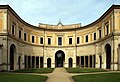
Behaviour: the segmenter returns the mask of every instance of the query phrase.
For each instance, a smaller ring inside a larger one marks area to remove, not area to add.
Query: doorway
[[[56,52],[55,57],[55,67],[63,67],[64,66],[65,56],[64,52],[60,50]]]

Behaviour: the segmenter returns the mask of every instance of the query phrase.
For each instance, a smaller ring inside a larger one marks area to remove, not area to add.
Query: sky
[[[10,5],[15,12],[25,21],[30,24],[35,25],[33,26],[37,26],[40,24],[38,23],[50,24],[57,25],[60,20],[63,24],[63,25],[74,24],[81,23],[82,26],[88,25],[96,20],[108,10],[113,4],[116,5],[120,5],[120,0],[0,0],[0,5]]]

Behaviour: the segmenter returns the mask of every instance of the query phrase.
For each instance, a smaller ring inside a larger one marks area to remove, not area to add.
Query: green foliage
[[[48,77],[46,76],[35,75],[21,74],[14,74],[8,73],[10,74],[4,73],[0,73],[0,82],[45,82]]]
[[[75,76],[71,77],[76,81],[74,82],[120,82],[120,73],[108,73],[106,74],[94,74],[80,75]]]
[[[90,68],[66,68],[66,70],[70,73],[85,73],[98,72],[106,72],[107,70],[102,69]]]
[[[25,73],[52,73],[54,69],[55,68],[38,68],[36,69],[26,69],[16,70],[12,72]]]

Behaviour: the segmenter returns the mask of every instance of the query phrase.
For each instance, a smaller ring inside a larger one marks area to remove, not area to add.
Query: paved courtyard
[[[42,74],[48,76],[49,78],[45,81],[48,82],[73,82],[75,81],[71,78],[71,74],[70,74],[63,68],[55,68],[53,72],[49,74]]]
[[[65,68],[56,68],[54,70],[52,73],[49,73],[49,74],[40,74],[40,75],[45,75],[45,76],[48,76],[48,79],[46,80],[46,82],[74,82],[74,80],[72,79],[72,76],[74,76],[74,75],[84,75],[84,74],[100,74],[100,73],[111,73],[111,72],[120,72],[120,71],[109,71],[109,72],[94,72],[94,73],[68,73]],[[39,74],[38,75],[39,75]]]

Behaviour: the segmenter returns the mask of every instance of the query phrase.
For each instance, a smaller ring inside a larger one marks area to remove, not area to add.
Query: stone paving
[[[65,68],[55,68],[53,72],[48,74],[39,74],[42,75],[48,76],[48,80],[47,78],[46,82],[74,82],[74,79],[73,81],[72,76],[76,75],[80,75],[91,74],[96,74],[109,73],[116,72],[114,73],[119,72],[120,74],[120,71],[115,71],[105,72],[101,72],[87,73],[68,73]]]
[[[72,78],[72,76],[77,75],[81,75],[92,74],[96,74],[109,73],[120,73],[120,71],[113,71],[105,72],[101,72],[87,73],[68,73],[65,68],[55,68],[53,72],[52,73],[44,74],[30,73],[18,73],[19,74],[28,74],[37,75],[41,75],[48,76],[48,80],[47,78],[46,82],[75,82]],[[17,73],[16,73],[16,74],[17,74]]]
[[[55,68],[53,72],[49,74],[41,74],[44,75],[48,76],[48,80],[47,78],[46,82],[73,82],[75,81],[71,78],[71,74],[70,74],[65,70],[67,69],[61,68]]]

